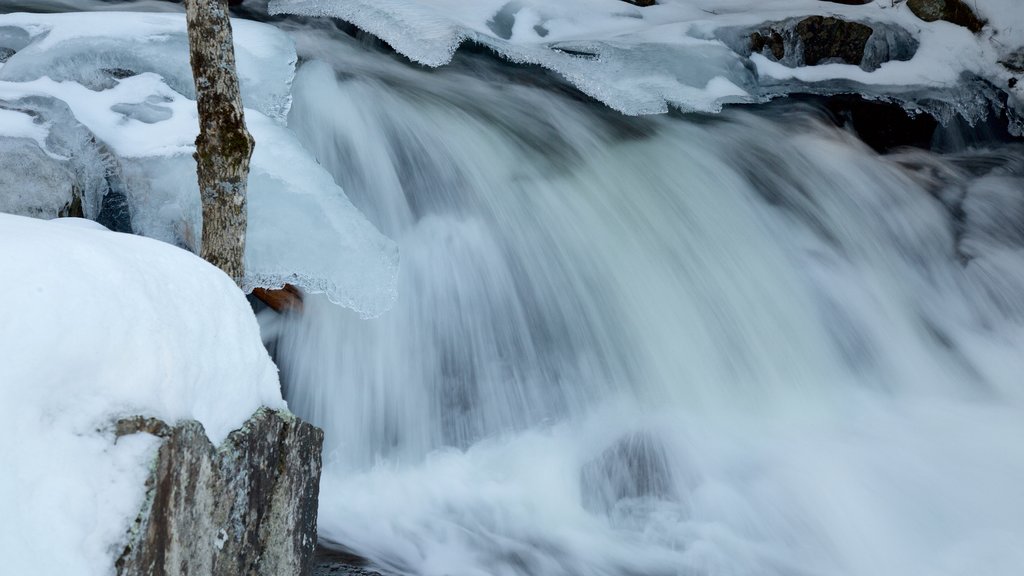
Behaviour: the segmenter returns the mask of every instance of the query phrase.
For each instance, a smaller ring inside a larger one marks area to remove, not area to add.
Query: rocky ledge
[[[263,408],[257,411],[242,428],[231,433],[219,448],[212,445],[200,423],[188,420],[173,427],[157,419],[138,417],[118,421],[117,436],[145,432],[164,438],[148,481],[145,504],[131,529],[128,543],[117,562],[118,576],[208,575],[217,576],[303,576],[311,572],[316,544],[317,499],[321,467],[322,431],[290,414]]]

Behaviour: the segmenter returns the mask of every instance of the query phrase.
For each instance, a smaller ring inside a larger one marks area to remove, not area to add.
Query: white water
[[[311,297],[304,314],[279,324],[278,355],[291,409],[324,428],[327,436],[320,513],[320,536],[399,573],[434,575],[1016,575],[1024,564],[1024,255],[1024,155],[1019,148],[946,159],[922,152],[882,158],[802,108],[728,112],[720,117],[625,119],[567,95],[538,71],[498,66],[479,56],[459,57],[451,69],[424,72],[385,55],[308,31],[299,36],[300,52],[323,57],[300,68],[289,123],[370,220],[401,245],[400,297],[391,313],[370,321]]]

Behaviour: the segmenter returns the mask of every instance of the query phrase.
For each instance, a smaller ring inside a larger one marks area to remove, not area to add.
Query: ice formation
[[[432,67],[446,64],[464,40],[479,42],[512,61],[540,65],[561,75],[585,93],[615,109],[630,115],[664,112],[671,106],[687,111],[716,112],[730,102],[755,102],[794,91],[828,93],[859,92],[872,97],[897,97],[914,109],[934,100],[972,119],[981,116],[993,103],[962,88],[963,79],[978,78],[1007,89],[1012,107],[1024,106],[1024,84],[1007,87],[1014,72],[998,64],[1008,51],[1024,45],[1024,18],[1014,0],[978,0],[976,8],[990,23],[979,35],[946,22],[927,23],[915,17],[903,3],[878,2],[854,6],[817,0],[665,0],[644,9],[616,0],[573,0],[554,3],[543,0],[483,0],[471,3],[441,0],[270,0],[270,12],[339,17],[379,37],[412,60]],[[875,44],[885,35],[908,34],[921,44],[910,59],[883,61],[870,73],[851,63],[790,68],[759,55],[739,52],[727,39],[749,35],[762,25],[810,15],[825,15],[868,24],[876,30]]]
[[[84,217],[130,222],[130,231],[196,250],[202,226],[197,183],[182,174],[194,174],[193,143],[199,129],[182,14],[106,13],[0,15],[0,46],[12,51],[0,68],[0,142],[4,148],[2,185],[11,192],[0,201],[2,211],[49,217],[71,210],[73,189],[81,193]],[[257,145],[251,168],[246,290],[258,286],[278,287],[287,281],[321,293],[367,317],[386,311],[396,295],[397,248],[356,210],[333,180],[307,153],[283,125],[289,106],[296,55],[292,42],[284,33],[268,25],[245,21],[234,21],[239,74],[248,123]],[[109,204],[117,196],[125,207],[118,216]]]

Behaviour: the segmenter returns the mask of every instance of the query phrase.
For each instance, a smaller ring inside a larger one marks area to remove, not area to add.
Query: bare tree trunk
[[[195,80],[200,127],[195,153],[203,212],[201,256],[221,269],[239,283],[244,273],[244,252],[247,214],[246,191],[250,160],[254,145],[253,139],[246,129],[236,70],[227,0],[185,0],[192,72]]]

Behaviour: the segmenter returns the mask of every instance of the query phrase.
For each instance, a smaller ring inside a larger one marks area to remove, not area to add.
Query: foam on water
[[[1024,188],[1024,153],[1019,147],[942,157],[924,152],[880,156],[803,108],[727,112],[719,117],[624,119],[546,85],[536,72],[494,65],[479,57],[459,58],[445,71],[414,70],[393,58],[311,32],[298,39],[300,54],[321,56],[298,70],[289,125],[366,215],[401,246],[400,297],[390,313],[369,322],[312,297],[304,315],[270,322],[291,409],[326,429],[326,451],[320,513],[320,536],[401,574],[677,574],[796,575],[1014,574],[1023,563],[1024,473],[1024,356],[1024,247],[1016,220]]]

